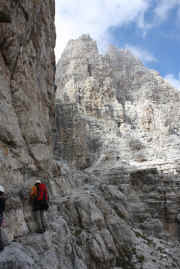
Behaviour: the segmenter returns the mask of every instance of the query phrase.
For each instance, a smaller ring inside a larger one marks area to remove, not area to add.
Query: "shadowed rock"
[[[4,229],[10,242],[0,254],[0,269],[126,269],[149,269],[180,268],[179,243],[171,238],[175,229],[174,214],[177,205],[174,182],[179,179],[173,173],[178,166],[178,162],[174,167],[170,162],[157,162],[154,151],[159,143],[155,138],[163,139],[164,126],[169,125],[169,121],[164,125],[161,119],[167,115],[165,106],[162,118],[156,112],[151,104],[144,108],[144,98],[139,104],[138,99],[144,91],[147,99],[151,97],[148,90],[138,91],[145,73],[146,81],[152,78],[140,62],[127,52],[114,53],[112,49],[109,56],[102,57],[98,53],[96,44],[89,36],[85,35],[77,41],[78,49],[75,41],[71,41],[62,62],[58,67],[58,87],[63,91],[58,93],[60,99],[56,117],[58,129],[56,135],[57,142],[55,146],[58,161],[54,161],[52,152],[54,123],[55,67],[54,49],[55,43],[55,32],[54,23],[55,5],[54,1],[44,0],[34,1],[28,0],[2,1],[6,4],[14,4],[13,17],[13,24],[0,24],[0,129],[0,184],[4,184],[7,194],[7,208],[5,214]],[[44,234],[35,234],[35,224],[28,199],[30,189],[37,177],[46,182],[50,193],[50,210],[46,212],[47,230]],[[156,115],[161,125],[161,130],[155,128],[156,132],[149,136],[153,131]],[[157,100],[161,99],[156,108],[158,112],[159,104],[168,103],[168,96],[165,102],[159,93]],[[153,142],[148,152],[146,139],[152,139]],[[133,79],[134,69],[138,69],[135,80]],[[150,156],[154,156],[155,163],[150,161]],[[164,156],[161,144],[160,155]],[[137,111],[143,107],[143,114]],[[172,123],[171,134],[175,130]],[[133,71],[126,75],[126,71]],[[137,132],[143,128],[143,132]]]
[[[0,10],[0,23],[11,23],[11,18],[9,14]]]

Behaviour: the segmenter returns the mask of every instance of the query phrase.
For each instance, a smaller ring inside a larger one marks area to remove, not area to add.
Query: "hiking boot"
[[[44,233],[44,230],[43,229],[40,229],[36,230],[36,233]]]

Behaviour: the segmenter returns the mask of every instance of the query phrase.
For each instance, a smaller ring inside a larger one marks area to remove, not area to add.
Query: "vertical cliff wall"
[[[54,74],[55,70],[54,49],[55,36],[54,25],[54,0],[1,0],[0,7],[0,173],[0,183],[5,186],[8,196],[5,224],[5,229],[10,239],[14,239],[0,254],[0,269],[76,269],[149,269],[180,268],[179,247],[172,241],[167,242],[161,226],[156,224],[158,236],[154,234],[144,234],[140,228],[132,221],[141,217],[138,209],[149,210],[142,201],[144,197],[141,186],[148,192],[147,181],[158,178],[157,171],[151,171],[138,174],[134,171],[130,173],[129,167],[120,167],[89,171],[79,171],[70,168],[61,159],[61,175],[53,162],[52,155],[52,130],[54,123]],[[91,77],[86,88],[85,109],[88,113],[90,126],[94,126],[93,133],[97,128],[91,113],[107,121],[111,115],[111,108],[103,109],[108,104],[111,97],[115,103],[121,107],[115,99],[114,91],[111,87],[111,80],[107,79],[103,87],[104,71],[110,76],[109,60],[99,57],[96,71],[100,77],[100,92],[96,94],[96,82],[93,78],[93,55],[98,52],[94,41],[93,43],[92,62],[82,59],[86,69],[85,76]],[[91,164],[97,148],[96,139],[92,144],[87,146],[89,140],[83,139],[80,147],[74,148],[74,156],[72,149],[69,145],[71,141],[71,127],[74,127],[74,138],[77,139],[79,134],[86,137],[87,116],[81,124],[81,118],[72,124],[71,119],[73,111],[79,117],[76,106],[72,105],[73,109],[69,115],[71,106],[60,107],[59,111],[60,119],[58,123],[64,127],[68,125],[66,132],[61,134],[62,142],[66,141],[68,146],[67,150],[60,148],[60,153],[72,160],[77,160],[82,149],[84,158],[80,158],[78,166],[83,169]],[[27,200],[30,187],[38,177],[45,179],[50,185],[54,194],[51,198],[50,209],[47,213],[47,231],[43,234],[35,233],[34,224],[31,211]],[[89,90],[92,85],[94,90],[91,96],[94,101],[93,105],[89,102]],[[89,157],[86,157],[84,148],[94,148]],[[98,133],[98,138],[102,137],[104,123],[103,121]],[[61,73],[65,83],[71,74]],[[77,101],[81,103],[81,89],[78,89]],[[78,81],[81,71],[77,69],[75,83]],[[123,109],[119,109],[116,119],[121,118]],[[140,219],[144,222],[148,220],[149,215]],[[84,53],[90,48],[84,45]],[[76,54],[71,46],[69,51]],[[114,123],[119,126],[120,121]],[[100,103],[100,112],[97,108]],[[102,69],[105,63],[106,68]],[[67,95],[66,98],[71,101]],[[102,100],[98,99],[103,96]]]
[[[0,7],[0,184],[4,185],[10,197],[8,200],[10,211],[8,216],[13,222],[13,217],[17,217],[17,227],[9,220],[9,229],[12,235],[19,232],[24,232],[28,230],[22,211],[22,206],[21,201],[18,195],[23,186],[31,185],[34,179],[40,176],[46,177],[51,169],[52,155],[52,129],[54,122],[54,104],[55,88],[54,84],[55,72],[55,58],[54,54],[55,38],[55,28],[54,24],[55,4],[52,0],[33,1],[25,0],[1,0]],[[23,229],[19,228],[23,225]]]

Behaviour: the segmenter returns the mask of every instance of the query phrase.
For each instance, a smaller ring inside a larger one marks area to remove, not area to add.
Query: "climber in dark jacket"
[[[32,205],[32,209],[34,213],[34,216],[38,225],[38,227],[37,232],[42,233],[46,231],[46,223],[44,213],[44,211],[48,209],[48,193],[46,185],[39,180],[38,179],[35,183],[35,184],[32,189],[30,196],[31,196]]]
[[[5,196],[5,192],[4,187],[0,185],[0,250],[1,252],[4,248],[4,246],[2,238],[2,230],[1,232],[3,220],[3,215],[5,208],[6,199]]]

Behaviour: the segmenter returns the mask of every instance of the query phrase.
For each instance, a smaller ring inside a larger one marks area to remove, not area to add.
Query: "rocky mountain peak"
[[[120,269],[162,269],[180,268],[179,244],[178,240],[180,228],[178,223],[179,193],[178,189],[180,168],[178,159],[179,151],[179,93],[170,87],[158,74],[147,69],[127,51],[111,49],[108,55],[103,56],[98,53],[96,42],[86,35],[76,40],[70,41],[58,64],[56,80],[57,89],[56,112],[54,103],[55,91],[55,59],[54,55],[55,37],[54,17],[55,13],[55,0],[1,0],[0,7],[0,170],[0,184],[5,187],[7,201],[3,225],[0,232],[5,231],[6,237],[4,250],[0,249],[0,269]],[[49,210],[45,212],[46,222],[43,226],[37,218],[43,212],[32,212],[32,199],[29,199],[29,193],[38,178],[47,185],[49,196]]]
[[[134,62],[135,63],[141,65],[142,65],[142,64],[138,58],[134,56],[130,50],[128,49],[121,49],[114,47],[116,46],[110,45],[108,48],[106,55],[110,55],[109,56],[113,62],[119,63],[120,65],[121,61],[123,63],[127,63],[125,64],[131,63],[132,66]]]
[[[111,46],[105,56],[100,55],[97,50],[95,43],[90,37],[85,36],[69,43],[73,48],[74,53],[69,53],[68,49],[65,50],[58,64],[61,70],[57,69],[57,92],[56,99],[64,105],[69,104],[76,106],[81,116],[85,117],[89,116],[93,117],[97,124],[108,119],[108,124],[104,121],[104,127],[99,127],[102,133],[102,137],[106,137],[108,140],[101,143],[108,145],[107,147],[102,146],[103,151],[108,151],[112,148],[114,143],[117,152],[117,141],[118,143],[120,159],[133,160],[139,162],[138,159],[150,161],[158,159],[166,160],[177,158],[180,152],[177,146],[179,144],[180,124],[178,124],[180,115],[179,103],[180,97],[180,93],[172,87],[156,72],[148,69],[135,57],[129,51],[116,48]],[[135,139],[142,145],[141,149],[133,150],[129,147],[129,140]],[[108,135],[108,129],[111,129],[111,134]],[[73,56],[78,54],[78,58]],[[82,52],[79,48],[83,48]]]
[[[62,54],[61,60],[62,58],[64,62],[67,62],[71,60],[78,60],[78,58],[85,58],[89,61],[92,56],[94,58],[95,55],[98,54],[98,50],[96,42],[94,40],[93,41],[89,35],[82,35],[81,37],[75,40],[70,40],[67,45]],[[59,63],[58,62],[57,69],[59,65]]]
[[[84,58],[86,55],[89,59],[90,57],[90,56],[98,53],[98,51],[96,41],[95,41],[88,35],[82,35],[81,37],[75,40],[70,40],[67,45],[62,56],[62,58],[64,54],[66,57],[76,58],[76,57],[84,55]]]
[[[140,230],[148,239],[171,238],[179,238],[179,225],[177,221],[179,204],[180,142],[180,110],[179,105],[180,93],[172,87],[155,71],[147,69],[142,63],[127,50],[122,50],[111,46],[106,55],[100,55],[92,45],[92,40],[88,41],[81,38],[73,42],[73,54],[69,51],[65,50],[59,62],[56,77],[57,88],[56,101],[56,120],[57,132],[55,146],[55,156],[58,161],[64,160],[73,169],[78,169],[87,176],[85,185],[88,191],[97,192],[111,205],[120,218],[121,236],[125,235],[131,236],[125,239],[126,242],[137,242],[137,237],[141,235]],[[155,264],[151,262],[147,253],[143,256],[141,265],[135,262],[129,264],[116,261],[116,266],[106,267],[115,269],[134,268],[158,268]],[[131,230],[122,232],[122,218]],[[90,184],[88,175],[94,175]],[[136,245],[135,252],[139,249],[141,253],[142,249]],[[103,222],[100,213],[98,221]],[[79,43],[83,46],[83,50],[79,49]],[[165,243],[169,252],[171,248]],[[159,262],[160,268],[165,266]],[[145,252],[149,249],[144,245]],[[118,208],[122,206],[126,211]],[[114,222],[116,218],[112,217],[112,222]],[[137,234],[133,227],[138,230]],[[85,44],[89,45],[84,49]],[[84,55],[84,51],[89,52]]]

